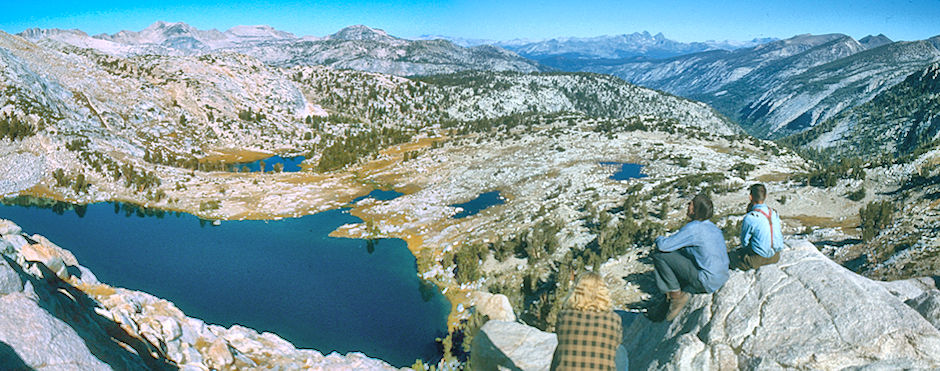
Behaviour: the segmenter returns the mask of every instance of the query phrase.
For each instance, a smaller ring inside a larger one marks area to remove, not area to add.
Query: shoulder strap
[[[771,245],[771,249],[773,250],[773,240],[774,242],[773,233],[773,227],[772,220],[771,216],[773,212],[773,211],[768,205],[767,209],[768,207],[769,212],[765,212],[761,209],[755,209],[758,211],[762,214],[767,218],[769,227],[770,229]]]

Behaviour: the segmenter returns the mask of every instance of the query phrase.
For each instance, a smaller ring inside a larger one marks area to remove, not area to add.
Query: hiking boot
[[[691,294],[684,292],[680,290],[667,293],[669,303],[669,307],[668,312],[665,318],[666,321],[671,321],[676,318],[683,307],[687,304],[691,297]]]

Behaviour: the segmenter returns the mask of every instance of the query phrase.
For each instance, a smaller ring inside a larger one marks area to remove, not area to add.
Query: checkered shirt
[[[622,341],[622,331],[621,318],[613,312],[593,312],[564,310],[559,314],[556,329],[558,343],[553,356],[551,370],[615,370],[615,361],[616,351]]]

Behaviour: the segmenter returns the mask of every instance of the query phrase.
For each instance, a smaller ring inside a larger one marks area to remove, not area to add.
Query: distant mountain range
[[[803,133],[786,138],[790,143],[815,149],[829,155],[856,155],[860,153],[888,153],[900,155],[908,154],[936,139],[940,131],[940,63],[935,63],[906,77],[903,81],[884,91],[871,100],[859,106],[846,110]]]
[[[653,35],[646,31],[628,34],[599,36],[583,38],[568,37],[537,41],[521,39],[501,41],[482,39],[472,39],[425,35],[418,38],[422,40],[443,39],[462,46],[493,45],[515,52],[524,57],[532,59],[548,66],[567,71],[577,71],[587,64],[603,61],[608,63],[630,59],[659,59],[711,50],[732,50],[749,47],[777,40],[773,38],[764,38],[745,41],[711,41],[686,43],[668,39],[661,33]]]
[[[843,34],[799,35],[784,40],[756,39],[744,42],[715,41],[684,43],[668,39],[661,33],[653,35],[647,32],[587,38],[558,38],[540,41],[522,40],[501,41],[424,36],[414,41],[393,36],[381,30],[359,25],[348,27],[326,37],[298,36],[266,26],[237,26],[225,31],[197,29],[184,23],[157,22],[143,30],[90,36],[79,30],[31,29],[18,34],[43,46],[54,48],[79,47],[121,57],[148,55],[171,56],[200,56],[209,54],[238,53],[254,57],[267,65],[278,67],[317,65],[406,76],[443,74],[468,71],[542,72],[560,70],[611,74],[630,82],[707,103],[754,135],[769,138],[780,138],[801,133],[866,103],[940,59],[940,36],[921,41],[895,42],[883,35],[869,36],[856,40]],[[800,143],[819,147],[836,141],[813,142],[816,138],[801,137]],[[809,133],[824,134],[819,129]]]
[[[263,63],[259,58],[229,51],[235,48],[226,40],[237,37],[258,39],[293,38],[257,27],[250,37],[230,31],[223,33],[186,31],[186,36],[220,52],[197,54],[194,42],[182,43],[182,37],[166,37],[174,32],[148,30],[94,38],[72,31],[29,31],[25,35],[41,41],[34,42],[0,31],[0,103],[0,119],[28,123],[34,134],[66,141],[89,138],[105,147],[140,157],[146,148],[188,155],[203,148],[257,148],[274,153],[287,148],[305,151],[316,142],[322,145],[338,136],[350,136],[350,130],[368,128],[418,129],[450,122],[495,118],[532,113],[576,112],[592,117],[627,118],[652,115],[682,126],[698,127],[715,134],[738,134],[742,130],[705,104],[639,87],[612,76],[576,73],[526,74],[515,72],[476,71],[414,79],[310,65],[283,67]],[[78,35],[82,40],[121,44],[129,49],[144,47],[197,55],[142,55],[120,57],[89,48],[80,48],[51,39],[49,35]],[[404,42],[366,27],[349,27],[319,42],[344,44],[351,39],[380,43]],[[313,116],[332,124],[314,124]],[[173,29],[187,31],[178,24]]]
[[[532,61],[500,48],[486,45],[465,48],[445,40],[408,40],[392,36],[381,30],[359,25],[345,28],[334,34],[322,38],[310,36],[298,37],[290,33],[276,30],[268,26],[238,26],[223,32],[216,30],[199,30],[185,23],[156,22],[140,32],[122,31],[111,35],[103,34],[90,36],[80,30],[30,29],[18,34],[32,41],[51,40],[83,48],[90,48],[107,54],[124,57],[138,55],[182,56],[224,52],[234,52],[253,56],[270,65],[285,67],[301,65],[323,65],[343,69],[353,69],[402,75],[427,75],[472,70],[535,72],[548,69]]]
[[[285,67],[301,65],[324,65],[332,67],[403,75],[430,75],[470,70],[536,72],[554,70],[579,71],[596,64],[616,64],[629,61],[665,58],[711,50],[730,50],[762,44],[776,39],[756,39],[744,42],[714,41],[684,43],[668,39],[661,33],[653,35],[646,31],[629,34],[583,38],[558,38],[540,41],[520,40],[499,41],[438,36],[423,36],[413,41],[390,35],[382,30],[359,25],[351,26],[324,37],[296,35],[267,26],[237,26],[225,31],[201,30],[181,22],[174,23],[158,21],[140,31],[121,31],[114,34],[89,35],[80,30],[30,29],[17,34],[31,41],[49,40],[123,57],[142,55],[184,56],[224,52],[234,52],[253,56],[270,65]]]
[[[804,35],[732,51],[714,50],[657,60],[629,61],[621,63],[606,63],[602,61],[584,66],[581,70],[615,75],[631,82],[708,103],[755,135],[776,138],[802,132],[848,109],[864,104],[909,76],[940,59],[940,36],[921,41],[893,42],[883,35],[871,36],[858,40],[842,34]]]

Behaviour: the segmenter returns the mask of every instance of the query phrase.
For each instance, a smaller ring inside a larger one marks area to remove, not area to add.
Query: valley
[[[351,215],[325,233],[346,241],[401,239],[414,258],[395,260],[448,300],[447,331],[436,340],[441,356],[415,355],[444,369],[462,367],[469,358],[469,341],[482,323],[482,296],[504,294],[513,316],[540,330],[551,331],[574,274],[589,268],[607,277],[614,307],[641,314],[654,298],[649,255],[654,237],[675,231],[686,221],[685,206],[699,191],[710,194],[715,204],[715,224],[722,228],[728,247],[736,247],[750,183],[766,183],[771,205],[783,218],[785,235],[812,241],[824,255],[868,277],[889,280],[937,275],[940,253],[938,113],[936,61],[940,58],[936,39],[896,43],[880,38],[856,40],[843,35],[806,35],[723,51],[693,44],[684,54],[617,65],[589,65],[588,72],[559,72],[495,46],[462,47],[445,40],[410,41],[359,25],[323,38],[299,37],[264,27],[201,31],[184,24],[157,23],[145,30],[92,37],[79,31],[29,30],[20,35],[0,34],[0,195],[62,201],[82,205],[117,201],[163,212],[183,212],[204,224],[236,225],[291,224],[347,206]],[[499,201],[468,214],[456,206],[496,191]],[[619,168],[610,164],[636,164],[643,177],[610,178]],[[363,197],[377,190],[401,193],[399,197]],[[258,160],[282,164],[261,171]],[[395,359],[395,367],[411,366],[410,360]],[[30,234],[55,235],[52,231],[26,230]],[[92,259],[81,262],[97,272]],[[181,364],[198,358],[169,359]],[[10,218],[25,230],[29,223]],[[70,250],[62,237],[53,241]]]

